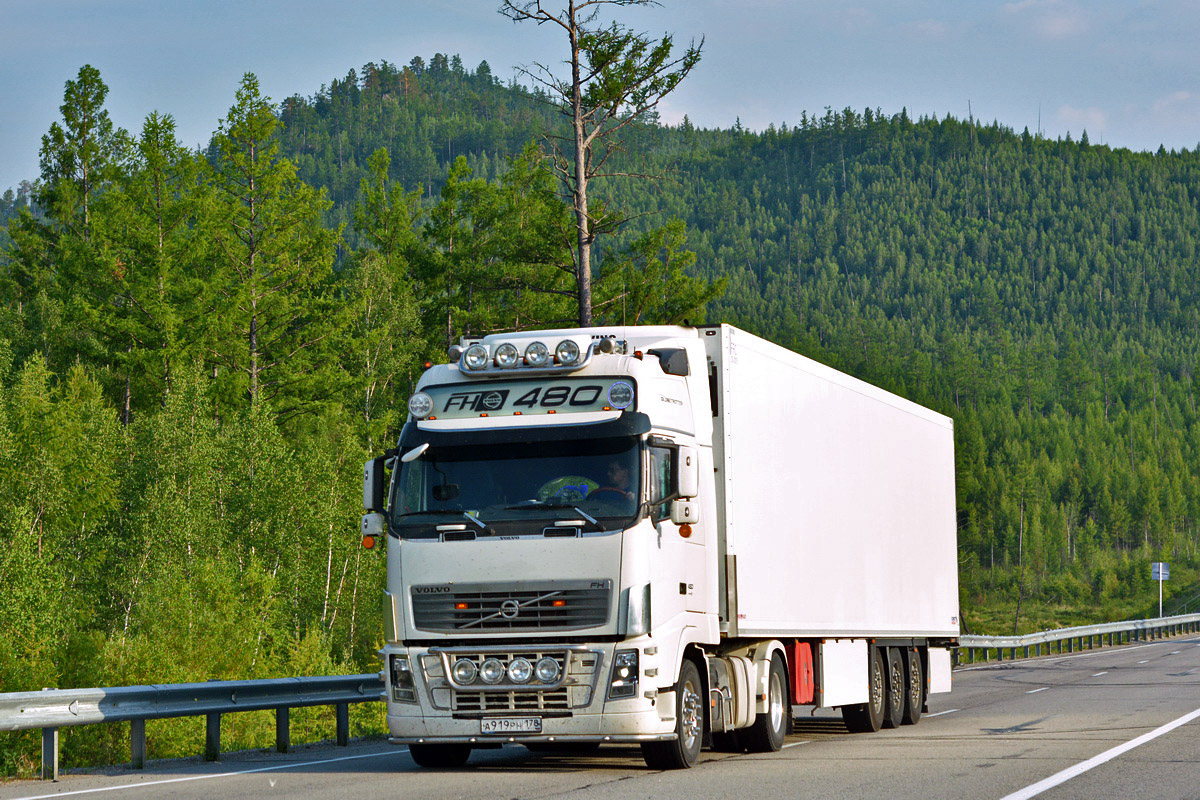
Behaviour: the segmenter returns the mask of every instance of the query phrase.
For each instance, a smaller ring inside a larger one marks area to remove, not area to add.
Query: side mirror
[[[671,502],[670,516],[672,522],[679,525],[688,524],[695,524],[699,522],[699,516],[700,507],[699,503],[689,500],[675,500]]]
[[[363,505],[364,509],[369,512],[380,512],[385,510],[386,504],[387,483],[386,464],[388,459],[385,455],[366,462],[364,466],[364,482]]]
[[[685,498],[696,497],[699,493],[699,471],[697,453],[692,447],[684,445],[679,447],[676,465],[677,472],[676,479],[678,496]]]

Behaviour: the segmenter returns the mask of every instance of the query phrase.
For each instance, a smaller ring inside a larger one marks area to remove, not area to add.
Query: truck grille
[[[565,710],[570,708],[569,690],[565,687],[558,690],[542,692],[531,691],[515,692],[479,692],[453,691],[455,712],[508,712]]]
[[[544,586],[485,584],[466,584],[453,586],[450,592],[429,593],[421,591],[431,587],[413,587],[412,602],[415,627],[423,630],[440,631],[501,631],[566,630],[602,626],[608,622],[611,597],[611,580],[562,582]]]

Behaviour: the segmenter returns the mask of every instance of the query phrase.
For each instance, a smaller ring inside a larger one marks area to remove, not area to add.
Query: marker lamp
[[[432,397],[428,394],[424,392],[417,392],[411,396],[408,402],[408,408],[413,417],[417,419],[423,419],[427,417],[432,413],[434,405]]]

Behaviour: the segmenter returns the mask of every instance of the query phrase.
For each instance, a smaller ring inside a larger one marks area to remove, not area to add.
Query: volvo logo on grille
[[[518,616],[520,608],[518,601],[514,599],[508,599],[503,602],[500,607],[500,615],[506,619],[513,619]]]

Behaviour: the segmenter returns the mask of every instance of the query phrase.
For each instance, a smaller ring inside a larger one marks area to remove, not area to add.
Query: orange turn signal
[[[689,538],[692,534],[692,529],[691,525],[687,523],[682,523],[679,528],[679,534],[684,538]]]

